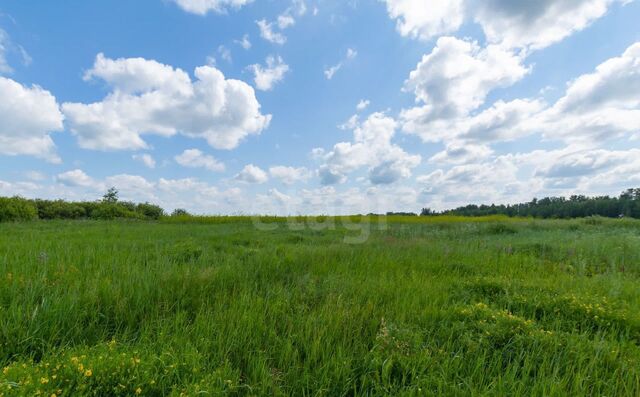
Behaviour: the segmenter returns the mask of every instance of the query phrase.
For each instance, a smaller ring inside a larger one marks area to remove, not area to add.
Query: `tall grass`
[[[163,219],[159,223],[66,221],[0,224],[0,396],[60,395],[64,396],[197,395],[559,395],[640,395],[640,289],[640,223],[632,221],[542,221],[494,218],[464,222],[456,218],[389,217],[384,223],[370,217],[360,218],[371,225],[370,237],[362,244],[344,244],[344,238],[355,231],[343,226],[345,219],[334,219],[335,228],[290,230],[286,218],[270,218],[278,226],[267,231],[257,230],[251,217]]]

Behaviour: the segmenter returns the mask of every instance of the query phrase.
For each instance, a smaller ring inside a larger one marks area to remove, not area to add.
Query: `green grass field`
[[[566,396],[571,395],[640,396],[640,221],[592,219],[567,221],[437,218],[373,218],[343,226],[345,218],[326,218],[324,224],[302,225],[273,217],[257,225],[248,218],[166,219],[157,223],[69,221],[0,224],[0,396],[102,396],[289,395],[296,396],[425,395]]]

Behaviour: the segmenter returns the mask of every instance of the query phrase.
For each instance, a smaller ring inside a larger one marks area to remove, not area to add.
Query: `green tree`
[[[102,201],[106,203],[117,203],[119,199],[119,194],[118,190],[114,187],[111,187],[104,195]]]

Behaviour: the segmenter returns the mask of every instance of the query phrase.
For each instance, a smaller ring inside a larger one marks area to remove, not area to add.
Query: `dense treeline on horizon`
[[[142,219],[153,220],[161,218],[165,213],[161,207],[148,203],[136,203],[118,200],[118,191],[113,187],[105,194],[101,200],[94,201],[72,202],[61,200],[28,199],[20,197],[0,197],[0,222],[26,221],[40,219],[44,220],[63,219],[99,219],[103,220],[118,219]]]
[[[640,188],[626,190],[618,197],[603,196],[589,197],[582,195],[573,195],[568,198],[562,197],[548,197],[540,199],[534,199],[530,202],[511,205],[469,205],[437,213],[432,211],[427,208],[423,209],[421,216],[438,215],[477,216],[498,215],[504,215],[512,217],[556,218],[560,219],[599,216],[613,218],[623,217],[640,218]]]

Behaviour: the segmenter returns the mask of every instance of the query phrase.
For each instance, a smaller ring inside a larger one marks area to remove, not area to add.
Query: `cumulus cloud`
[[[422,117],[422,108],[412,109],[404,112],[405,129],[410,132],[417,132],[423,139],[432,141],[453,139],[473,144],[484,144],[514,140],[532,134],[540,134],[548,140],[563,141],[573,145],[590,146],[599,146],[602,142],[617,139],[631,138],[640,131],[640,99],[637,94],[640,90],[640,43],[634,43],[621,56],[612,58],[597,66],[594,72],[582,75],[567,84],[567,89],[563,96],[551,105],[537,99],[517,99],[507,102],[500,100],[477,114],[454,118],[437,123],[429,122]]]
[[[99,53],[92,69],[85,74],[85,80],[101,79],[113,90],[102,101],[90,104],[76,103],[66,103],[61,106],[72,133],[77,136],[79,145],[83,148],[101,150],[143,149],[149,147],[141,136],[145,134],[155,134],[168,137],[179,133],[189,137],[205,139],[212,147],[220,149],[232,149],[238,146],[242,140],[253,134],[258,134],[268,126],[272,116],[260,114],[260,105],[251,86],[239,80],[227,79],[218,69],[208,66],[202,66],[195,69],[196,80],[192,81],[186,72],[154,61],[141,58],[118,59],[112,60]]]
[[[580,148],[571,145],[563,148],[550,150],[538,150],[522,153],[512,153],[480,158],[471,163],[457,164],[445,169],[444,163],[437,163],[442,167],[416,178],[417,182],[423,186],[422,199],[430,206],[436,208],[447,208],[474,203],[510,203],[528,201],[534,197],[553,196],[567,196],[575,194],[597,195],[602,194],[617,194],[640,180],[640,149],[615,150]]]
[[[213,214],[277,214],[281,215],[302,214],[331,214],[342,215],[358,213],[383,213],[387,211],[405,211],[418,209],[419,190],[412,187],[398,186],[373,186],[361,188],[351,187],[340,189],[330,186],[310,189],[286,190],[270,187],[265,188],[265,192],[250,194],[240,185],[224,189],[195,178],[174,179],[162,178],[155,180],[147,179],[138,175],[124,174],[108,176],[103,178],[91,177],[79,169],[74,172],[62,174],[52,183],[12,182],[0,180],[0,194],[7,196],[18,194],[28,197],[51,198],[64,198],[70,200],[92,200],[99,199],[107,188],[114,186],[118,189],[122,200],[141,202],[148,201],[159,205],[170,212],[176,208],[186,208],[190,213]]]
[[[199,15],[205,15],[209,12],[222,13],[226,12],[230,9],[238,9],[245,5],[253,2],[253,0],[171,0],[174,2],[185,11],[191,13]]]
[[[626,0],[575,0],[561,1],[551,0],[523,1],[515,2],[511,0],[490,0],[477,2],[477,7],[474,13],[476,22],[481,25],[489,42],[512,48],[523,48],[540,49],[562,40],[575,32],[583,29],[604,15],[612,4],[629,2]]]
[[[606,139],[618,138],[640,132],[640,54],[640,41],[630,46],[621,56],[612,58],[597,66],[593,73],[585,74],[569,83],[565,95],[561,98],[549,109],[542,114],[538,122],[546,137],[552,139],[562,139],[568,141],[596,142]]]
[[[157,204],[170,211],[176,208],[187,208],[190,212],[199,213],[217,214],[224,213],[230,214],[242,210],[250,209],[251,201],[237,187],[224,190],[194,178],[149,180],[139,175],[121,174],[98,178],[91,177],[81,170],[77,169],[59,174],[56,178],[56,184],[47,186],[43,185],[31,189],[27,192],[24,185],[14,183],[6,187],[9,192],[25,191],[25,195],[30,197],[51,198],[63,198],[77,200],[93,200],[100,197],[109,187],[115,187],[119,192],[120,198],[127,201],[144,202],[148,201]],[[2,186],[0,181],[0,192]]]
[[[430,162],[435,163],[451,163],[455,164],[476,162],[484,160],[493,154],[492,149],[486,145],[472,145],[462,142],[454,141],[447,144],[445,150],[437,153],[429,159]]]
[[[55,97],[49,92],[38,86],[26,87],[17,82],[0,76],[0,154],[9,155],[29,155],[44,159],[51,162],[61,162],[55,151],[55,145],[50,136],[51,132],[61,131],[63,127],[63,117]]]
[[[275,166],[269,168],[269,173],[271,177],[279,180],[283,183],[287,185],[291,185],[297,182],[303,181],[307,181],[311,176],[311,172],[307,168],[303,167],[296,168],[292,167],[282,166]]]
[[[465,5],[463,0],[437,0],[426,2],[423,0],[384,0],[386,3],[389,16],[393,19],[397,19],[397,30],[404,36],[426,40],[436,36],[452,33],[458,30],[464,21],[464,7]]]
[[[439,0],[426,2],[422,0],[384,0],[390,18],[397,20],[397,30],[404,36],[425,40],[456,32],[464,23],[473,20],[482,28],[489,43],[499,45],[505,48],[541,49],[562,40],[575,32],[582,30],[601,17],[615,4],[625,4],[633,0],[572,0],[562,1],[550,0],[528,1],[498,0],[477,1],[473,0]]]
[[[85,173],[85,172],[79,169],[68,171],[57,175],[56,180],[60,183],[72,187],[92,187],[96,186],[96,181]]]
[[[266,172],[260,168],[252,164],[247,164],[244,168],[240,173],[236,175],[235,179],[243,182],[250,183],[261,184],[267,182],[269,178]]]
[[[327,153],[315,151],[326,162],[318,169],[322,184],[327,185],[345,182],[348,174],[361,168],[366,167],[369,173],[369,179],[372,184],[389,184],[401,179],[411,177],[411,170],[420,164],[421,156],[408,154],[400,147],[391,142],[396,132],[397,124],[395,120],[381,113],[374,113],[361,123],[357,122],[353,131],[354,138],[352,142],[341,142],[336,144],[331,151]]]
[[[520,56],[496,46],[480,47],[477,43],[450,37],[441,37],[430,54],[425,55],[415,70],[411,72],[405,84],[405,90],[413,92],[420,106],[403,111],[402,116],[404,123],[403,129],[407,132],[419,135],[426,141],[438,141],[448,134],[452,127],[460,118],[466,117],[474,110],[483,105],[488,94],[495,89],[512,85],[529,73],[530,69],[524,66]]]
[[[289,70],[289,66],[285,63],[281,57],[268,56],[266,60],[266,67],[259,64],[250,65],[248,69],[252,71],[254,75],[254,81],[257,89],[264,91],[272,90],[275,85],[283,80],[285,75]]]
[[[149,154],[144,153],[146,154],[135,154],[131,157],[135,160],[140,162],[146,166],[146,167],[151,169],[155,168],[156,164],[156,162],[154,158]]]
[[[223,172],[225,169],[225,165],[217,160],[212,156],[206,155],[201,151],[197,149],[187,149],[182,154],[175,156],[175,161],[184,167],[193,168],[204,168],[210,171],[219,172]]]

